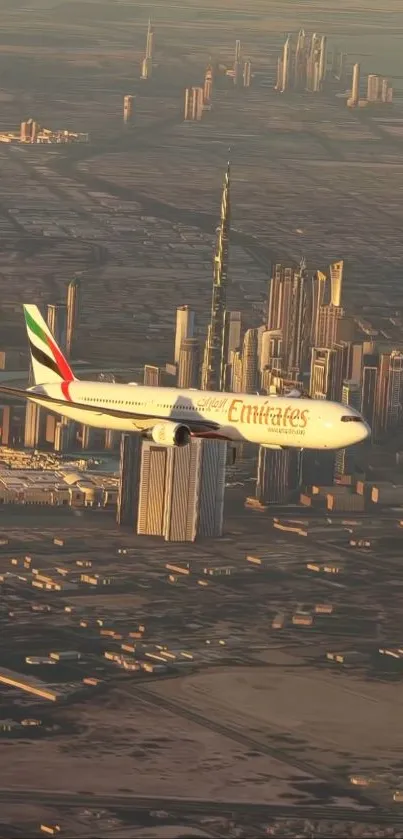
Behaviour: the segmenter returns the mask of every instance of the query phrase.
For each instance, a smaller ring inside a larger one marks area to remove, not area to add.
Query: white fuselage
[[[54,398],[64,400],[64,404],[51,410],[74,421],[90,426],[127,432],[151,428],[161,422],[179,423],[185,427],[188,421],[192,432],[195,421],[217,424],[218,428],[213,435],[235,442],[249,442],[267,446],[324,449],[335,449],[347,447],[366,439],[370,433],[369,427],[354,409],[337,403],[321,400],[201,391],[122,384],[78,381],[68,383],[66,399],[66,386],[59,383],[37,386],[31,389],[33,393],[37,390]],[[110,410],[125,412],[128,416],[110,416],[102,411],[103,407]],[[99,408],[99,413],[88,410],[89,405]],[[83,407],[69,406],[69,400],[79,404]],[[144,425],[139,424],[139,417],[144,417]]]

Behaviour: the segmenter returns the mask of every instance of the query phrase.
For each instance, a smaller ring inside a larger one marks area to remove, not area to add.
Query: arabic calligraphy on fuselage
[[[234,424],[263,425],[273,429],[284,429],[288,431],[302,432],[309,424],[309,409],[296,407],[295,403],[279,406],[274,400],[270,401],[269,399],[259,403],[248,402],[245,398],[211,397],[205,397],[198,400],[196,407],[201,411],[210,411],[225,415],[227,421]]]

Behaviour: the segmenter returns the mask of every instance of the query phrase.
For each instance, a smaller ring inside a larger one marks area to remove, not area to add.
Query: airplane
[[[189,443],[192,437],[227,441],[233,444],[248,442],[274,449],[289,448],[335,450],[359,443],[369,437],[371,430],[358,411],[348,406],[325,400],[276,396],[143,386],[136,383],[123,384],[78,380],[55,340],[36,305],[26,304],[23,308],[30,350],[34,384],[26,390],[0,385],[0,393],[29,400],[73,421],[97,428],[140,433],[144,438],[166,446],[183,446]]]

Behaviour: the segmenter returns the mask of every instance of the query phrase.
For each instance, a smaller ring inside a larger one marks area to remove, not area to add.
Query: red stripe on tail
[[[55,343],[51,339],[49,336],[46,336],[47,343],[53,355],[61,375],[65,381],[74,381],[74,375],[69,365],[61,352]]]
[[[71,382],[72,381],[64,381],[61,383],[61,387],[62,393],[63,395],[66,400],[71,402],[72,398],[69,391],[69,386]]]

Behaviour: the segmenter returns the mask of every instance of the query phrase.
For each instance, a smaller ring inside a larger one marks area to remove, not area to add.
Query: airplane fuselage
[[[30,400],[35,401],[35,391],[63,401],[63,405],[51,409],[71,420],[90,426],[128,432],[139,431],[139,418],[144,417],[144,430],[160,423],[176,423],[186,427],[187,421],[193,426],[198,421],[216,425],[214,432],[201,433],[195,436],[212,436],[235,442],[247,442],[274,447],[326,449],[338,449],[360,442],[368,437],[369,429],[358,412],[347,406],[325,400],[265,396],[153,387],[138,385],[76,381],[46,384],[30,388]],[[114,416],[102,412],[104,408],[126,415]],[[99,413],[87,409],[91,406],[99,408]]]

